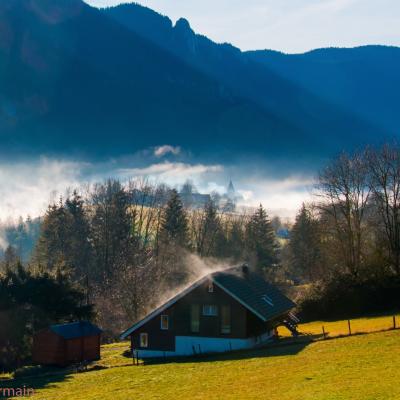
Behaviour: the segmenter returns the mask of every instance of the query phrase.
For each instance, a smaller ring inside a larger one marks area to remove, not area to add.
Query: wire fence
[[[298,325],[298,330],[301,335],[312,336],[314,340],[323,339],[369,333],[385,331],[396,329],[400,329],[400,314],[393,314],[395,315],[390,315],[375,317],[351,319],[338,321],[317,321]],[[279,327],[279,335],[282,337],[286,337],[290,336],[290,332],[285,327]]]

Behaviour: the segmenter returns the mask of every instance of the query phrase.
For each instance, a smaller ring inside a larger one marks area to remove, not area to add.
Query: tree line
[[[300,281],[316,283],[303,305],[310,317],[333,316],[337,314],[359,314],[400,308],[400,147],[393,142],[378,148],[368,148],[349,154],[343,153],[329,163],[319,174],[315,188],[314,203],[302,206],[291,231],[290,240],[286,250],[284,263],[291,275]]]
[[[344,153],[329,162],[320,172],[316,181],[313,202],[302,205],[286,239],[278,239],[276,233],[283,225],[277,218],[270,220],[262,204],[252,212],[243,213],[223,212],[212,200],[199,209],[186,208],[176,190],[163,185],[153,185],[146,181],[134,180],[124,184],[114,178],[94,185],[84,192],[75,191],[49,206],[41,220],[37,240],[29,261],[23,262],[17,248],[8,248],[0,265],[0,319],[7,320],[9,325],[0,322],[0,357],[10,353],[29,356],[28,345],[33,331],[52,323],[93,317],[105,331],[105,338],[114,338],[127,326],[181,288],[200,276],[213,265],[231,265],[246,262],[280,286],[296,288],[299,313],[306,319],[335,317],[386,311],[400,307],[400,148],[392,142],[378,149],[368,148],[349,154]],[[44,296],[23,296],[26,291],[45,294],[53,301],[43,304]]]
[[[110,179],[104,182],[96,184],[83,194],[76,191],[50,205],[41,220],[40,232],[29,262],[23,263],[16,249],[9,247],[3,260],[3,273],[0,285],[6,293],[12,291],[13,282],[24,281],[24,274],[29,274],[36,280],[31,280],[30,286],[47,279],[47,284],[37,290],[59,283],[61,278],[70,291],[76,290],[76,312],[53,314],[34,323],[28,318],[24,318],[29,338],[33,325],[36,330],[50,322],[64,322],[80,315],[78,309],[92,306],[98,323],[105,331],[105,337],[114,338],[128,325],[143,316],[167,296],[205,273],[203,268],[224,262],[228,265],[248,261],[261,271],[276,268],[279,257],[279,248],[274,231],[274,227],[262,205],[254,213],[244,214],[222,212],[212,200],[199,209],[186,209],[177,191],[164,185],[153,185],[144,181],[134,180],[124,184],[117,180]],[[26,304],[27,298],[19,298],[15,302],[17,307],[33,306]],[[51,304],[65,301],[53,291]],[[12,302],[1,302],[0,309],[8,312]],[[15,321],[14,328],[20,331],[22,321]],[[21,345],[29,341],[26,336]]]

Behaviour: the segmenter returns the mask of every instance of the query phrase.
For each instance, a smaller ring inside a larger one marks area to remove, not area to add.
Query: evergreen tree
[[[84,202],[81,196],[74,190],[72,197],[68,198],[65,203],[65,208],[69,215],[68,236],[68,254],[66,254],[66,263],[72,268],[75,279],[80,280],[82,284],[86,288],[87,302],[89,302],[89,280],[92,257],[92,249],[89,241],[90,231],[89,222],[85,212]]]
[[[217,208],[211,200],[204,207],[199,223],[199,227],[197,228],[196,243],[196,249],[198,254],[203,257],[207,257],[212,256],[216,257],[225,255],[226,245],[226,238],[222,229],[220,218],[217,211]]]
[[[62,199],[61,198],[58,204],[54,204],[49,206],[44,218],[39,239],[35,251],[34,260],[36,263],[49,270],[55,269],[62,270],[69,273],[72,267],[68,261],[70,237],[71,233],[69,228],[71,224],[71,218],[65,207]]]
[[[246,225],[242,218],[238,219],[233,219],[230,225],[229,233],[227,239],[227,246],[228,252],[227,256],[232,257],[234,261],[242,261],[245,255],[246,241],[246,234],[245,229]]]
[[[4,275],[0,275],[0,369],[5,369],[17,366],[25,359],[29,357],[31,346],[31,338],[34,332],[51,324],[67,322],[78,319],[89,319],[93,317],[93,310],[91,305],[83,305],[84,294],[79,288],[73,284],[65,274],[34,273],[19,264],[15,270],[8,270]]]
[[[161,229],[161,238],[164,243],[167,243],[172,246],[178,246],[186,249],[189,245],[188,234],[188,223],[187,216],[178,192],[174,189],[171,193],[170,197],[165,209]]]
[[[187,279],[187,271],[184,259],[184,250],[189,248],[189,241],[188,220],[180,198],[176,190],[172,190],[170,196],[169,200],[164,210],[161,222],[158,254],[159,266],[159,273],[162,277],[163,283],[170,287],[181,284]]]
[[[60,269],[67,273],[71,273],[74,279],[81,281],[86,286],[88,286],[88,276],[91,258],[91,249],[89,241],[89,224],[85,213],[83,200],[75,190],[73,195],[64,202],[60,198],[60,202],[49,207],[46,214],[41,228],[41,232],[36,249],[35,259],[39,265],[43,266],[47,269]]]
[[[131,202],[128,194],[118,180],[108,180],[105,184],[97,185],[91,197],[93,215],[91,221],[91,229],[90,236],[93,246],[96,270],[96,279],[106,287],[111,283],[112,279],[123,271],[130,259],[133,218],[130,211]]]
[[[17,266],[20,261],[20,257],[18,255],[17,251],[13,246],[9,245],[8,245],[4,253],[4,262],[3,262],[5,271],[6,270],[8,270],[12,269]]]
[[[291,231],[290,236],[289,248],[290,254],[290,265],[292,273],[297,277],[311,281],[320,278],[321,268],[321,257],[318,221],[314,220],[310,212],[304,204],[303,204],[296,218],[295,223]]]
[[[260,206],[250,219],[247,225],[246,234],[246,246],[248,254],[251,260],[259,270],[264,270],[277,264],[278,260],[278,251],[279,247],[276,238],[273,227],[264,208],[260,205]]]

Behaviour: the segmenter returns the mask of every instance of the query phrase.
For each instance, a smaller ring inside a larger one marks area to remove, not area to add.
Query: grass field
[[[322,335],[322,326],[324,328],[326,335],[331,337],[345,335],[349,333],[347,320],[342,320],[340,321],[316,321],[309,323],[300,324],[299,327],[300,332],[315,335]],[[350,324],[352,333],[365,333],[381,331],[393,328],[393,315],[387,316],[378,316],[363,318],[351,319]],[[289,336],[290,332],[283,327],[278,329],[281,336]],[[395,315],[396,321],[396,326],[400,328],[400,315]]]
[[[400,399],[400,330],[382,332],[309,343],[299,343],[290,345],[208,357],[196,360],[184,360],[162,364],[152,364],[141,366],[131,366],[131,360],[122,354],[128,349],[128,343],[119,343],[102,347],[102,360],[97,364],[109,368],[75,374],[63,373],[53,376],[15,380],[12,385],[19,386],[25,385],[36,389],[35,399],[49,400],[70,398],[76,400],[102,399],[106,400],[145,399],[238,399],[301,400],[337,400],[341,399],[362,400],[379,400]],[[358,324],[368,325],[372,329],[389,320],[387,316],[385,320],[380,318],[357,320]],[[347,326],[347,321],[332,323],[327,330],[341,334],[342,325]],[[310,331],[319,329],[321,322],[305,325]]]

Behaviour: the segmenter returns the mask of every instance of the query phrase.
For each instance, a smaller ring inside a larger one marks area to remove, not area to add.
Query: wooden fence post
[[[393,329],[396,329],[396,317],[397,316],[393,315]]]
[[[350,320],[348,320],[348,324],[349,336],[353,335],[352,334],[351,329],[351,325]]]
[[[325,330],[323,325],[322,328],[323,335],[324,341],[326,339],[326,335]]]

